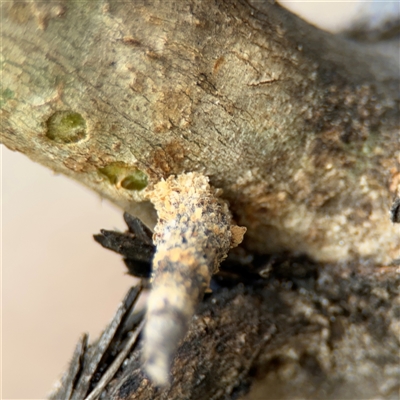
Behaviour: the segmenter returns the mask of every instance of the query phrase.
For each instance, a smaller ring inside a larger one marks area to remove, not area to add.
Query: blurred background
[[[102,228],[125,230],[121,211],[75,182],[55,174],[18,153],[13,153],[1,145],[1,164],[2,234],[1,238],[2,284],[2,399],[44,399],[68,363],[78,338],[82,332],[89,332],[92,339],[96,338],[111,318],[116,308],[133,282],[132,278],[127,276],[121,257],[100,247],[91,237]],[[369,15],[376,15],[376,11],[400,14],[400,2],[360,2],[310,2],[280,1],[284,5],[314,24],[335,32],[345,28],[355,19],[363,18],[370,19]]]

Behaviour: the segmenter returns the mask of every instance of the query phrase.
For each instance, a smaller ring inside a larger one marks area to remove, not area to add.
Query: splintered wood
[[[168,384],[170,363],[179,342],[183,337],[197,305],[209,285],[212,275],[218,271],[219,264],[227,255],[229,249],[236,246],[242,241],[246,228],[234,225],[227,203],[220,197],[221,191],[210,186],[206,177],[198,173],[187,173],[159,182],[149,196],[158,213],[158,222],[155,228],[154,241],[157,247],[153,262],[152,289],[148,300],[147,319],[144,331],[144,345],[143,350],[146,372],[156,385]]]

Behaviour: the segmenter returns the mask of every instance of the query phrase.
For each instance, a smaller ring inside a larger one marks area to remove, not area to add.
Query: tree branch
[[[156,222],[153,207],[145,200],[147,192],[163,177],[184,172],[199,172],[210,177],[211,185],[222,189],[239,224],[247,227],[246,246],[260,252],[292,251],[305,253],[318,260],[339,260],[365,256],[386,263],[395,257],[399,239],[388,217],[391,202],[399,182],[398,66],[395,61],[367,44],[361,44],[317,30],[274,3],[244,1],[136,2],[7,2],[2,4],[3,53],[5,58],[3,69],[2,141],[8,148],[22,152],[34,160],[81,182],[152,225]]]
[[[155,227],[155,208],[147,200],[160,180],[190,172],[208,176],[213,187],[221,190],[237,223],[249,229],[242,249],[255,263],[244,263],[233,287],[225,288],[235,274],[230,270],[211,295],[201,305],[178,351],[172,370],[173,379],[169,388],[155,389],[141,369],[141,345],[137,345],[105,389],[98,390],[103,398],[160,399],[172,398],[215,399],[233,398],[245,394],[252,382],[251,397],[259,390],[274,399],[295,397],[334,398],[377,396],[394,398],[398,383],[398,272],[392,260],[399,255],[400,237],[393,222],[397,222],[400,187],[398,60],[380,47],[321,32],[273,3],[253,1],[193,0],[182,2],[145,1],[125,2],[79,2],[62,0],[55,2],[2,2],[3,82],[1,106],[2,144],[79,181]],[[127,341],[133,325],[126,323],[132,304],[131,292],[98,342],[88,347],[86,336],[79,342],[70,371],[55,398],[81,399],[90,394]],[[289,256],[277,261],[264,255],[283,252],[306,255],[319,264]]]

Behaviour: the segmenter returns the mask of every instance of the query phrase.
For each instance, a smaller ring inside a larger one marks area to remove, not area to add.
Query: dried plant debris
[[[83,368],[83,364],[88,347],[88,339],[89,339],[87,334],[83,334],[79,340],[77,344],[72,358],[68,369],[65,373],[60,382],[57,383],[53,392],[49,397],[50,399],[59,400],[66,400],[70,399],[72,395],[75,388],[76,383],[81,372]]]
[[[129,229],[127,232],[123,233],[113,231],[101,230],[101,234],[94,235],[95,240],[104,247],[120,254],[124,257],[124,261],[131,275],[142,278],[149,278],[151,273],[151,264],[155,250],[152,239],[152,233],[140,220],[124,212],[124,219]]]
[[[131,349],[135,343],[141,330],[141,322],[143,319],[143,313],[132,314],[133,309],[142,290],[141,284],[131,288],[118,308],[112,320],[97,341],[88,346],[88,337],[85,333],[79,341],[77,345],[72,359],[70,363],[70,367],[50,395],[48,399],[57,400],[79,400],[86,399],[95,400],[100,393],[103,387],[111,380],[122,364]]]

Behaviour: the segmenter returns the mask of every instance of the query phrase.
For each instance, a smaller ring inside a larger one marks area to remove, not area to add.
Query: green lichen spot
[[[47,131],[46,136],[50,139],[58,143],[66,144],[75,143],[80,141],[86,137],[86,122],[84,118],[78,113],[71,111],[56,111],[47,121]]]
[[[4,104],[6,104],[6,102],[14,97],[14,93],[11,89],[7,88],[3,90],[0,95],[0,107],[3,107]]]
[[[127,176],[122,180],[121,185],[124,188],[128,190],[142,190],[146,187],[148,183],[148,179],[147,175],[143,172],[139,170],[137,170],[134,172]]]
[[[107,177],[111,184],[117,185],[116,184],[122,179],[122,177],[126,175],[126,171],[128,167],[126,163],[120,162],[113,162],[102,168],[99,168],[98,171],[103,175]]]
[[[98,169],[99,173],[107,178],[111,184],[119,186],[127,190],[137,190],[135,191],[143,190],[147,186],[148,182],[148,176],[142,171],[123,162],[114,162],[109,164],[102,168]]]

